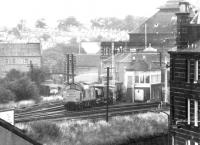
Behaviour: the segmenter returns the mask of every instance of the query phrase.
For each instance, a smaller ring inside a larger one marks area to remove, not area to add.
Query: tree
[[[99,18],[91,20],[92,26],[95,27],[103,28],[108,29],[119,29],[121,27],[122,23],[123,22],[119,19],[114,17],[109,17],[107,18]]]
[[[20,31],[23,31],[25,29],[26,21],[22,19],[23,20],[19,20],[21,21],[17,24],[16,28]]]
[[[142,17],[135,17],[131,15],[127,15],[124,19],[119,19],[115,17],[109,17],[105,18],[105,17],[94,19],[93,19],[90,21],[92,25],[92,27],[97,27],[107,29],[114,29],[127,30],[131,31],[135,29],[142,23],[143,23],[146,18]]]
[[[123,23],[124,21],[123,28],[123,29],[127,30],[132,31],[140,26],[146,19],[145,17],[137,17],[130,15],[128,15],[124,18]]]
[[[28,73],[29,78],[34,82],[35,82],[35,83],[39,88],[41,84],[43,82],[48,78],[49,78],[48,71],[47,69],[39,68],[34,68],[33,66],[32,71],[31,69]]]
[[[50,36],[49,34],[44,34],[41,36],[39,37],[41,38],[45,41],[49,41],[47,40],[51,37]]]
[[[76,18],[71,16],[71,17],[66,18],[66,19],[61,20],[57,21],[59,22],[58,26],[57,26],[59,30],[66,31],[68,30],[69,26],[74,26],[78,27],[82,25],[79,21],[78,22]]]
[[[27,100],[31,99],[38,100],[39,98],[39,91],[36,85],[27,77],[22,77],[17,80],[9,82],[8,89],[10,89],[16,96],[16,101]]]
[[[35,27],[37,28],[41,28],[43,29],[48,25],[45,23],[45,19],[43,18],[39,19],[36,21]]]
[[[5,79],[8,81],[14,81],[24,76],[25,74],[15,69],[11,69],[6,75]]]
[[[10,101],[14,101],[16,97],[14,93],[12,92],[10,92],[12,91],[1,86],[0,89],[0,103],[4,103],[3,104],[10,102]]]
[[[11,28],[13,29],[9,31],[8,34],[12,34],[17,38],[21,38],[21,34],[19,30],[15,27],[13,28]]]

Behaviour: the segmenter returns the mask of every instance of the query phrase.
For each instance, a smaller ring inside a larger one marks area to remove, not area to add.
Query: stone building
[[[30,70],[30,65],[32,62],[33,67],[41,67],[42,60],[41,55],[41,50],[40,43],[0,43],[0,73],[1,77],[4,77],[8,71],[9,72],[11,69],[15,69],[24,72],[26,72]]]

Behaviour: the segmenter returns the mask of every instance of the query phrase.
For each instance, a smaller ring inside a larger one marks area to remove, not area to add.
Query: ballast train
[[[82,110],[88,108],[102,106],[106,104],[107,102],[107,89],[105,85],[101,84],[93,84],[91,85],[83,83],[69,83],[71,84],[67,84],[62,90],[62,96],[65,102],[65,108],[70,111],[75,111]],[[113,104],[114,97],[113,99],[114,86],[109,86],[109,95],[108,102],[109,104]]]

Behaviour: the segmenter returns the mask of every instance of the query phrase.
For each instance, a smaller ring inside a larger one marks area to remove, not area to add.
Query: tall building
[[[200,24],[190,24],[191,20],[189,8],[189,3],[185,2],[181,2],[180,7],[181,11],[177,15],[177,37],[176,41],[177,49],[178,50],[169,52],[170,56],[170,126],[169,130],[171,135],[171,145],[200,145],[200,132],[199,128],[200,124],[200,115],[199,117],[200,101],[200,67]]]
[[[41,67],[42,60],[41,56],[41,52],[40,43],[0,43],[0,73],[1,77],[5,76],[7,72],[8,72],[12,69],[15,69],[24,72],[26,72],[30,70],[30,66],[32,63],[33,67]]]

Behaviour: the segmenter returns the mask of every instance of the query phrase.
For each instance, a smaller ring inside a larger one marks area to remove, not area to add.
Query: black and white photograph
[[[0,145],[200,145],[200,0],[1,0],[0,21]]]

